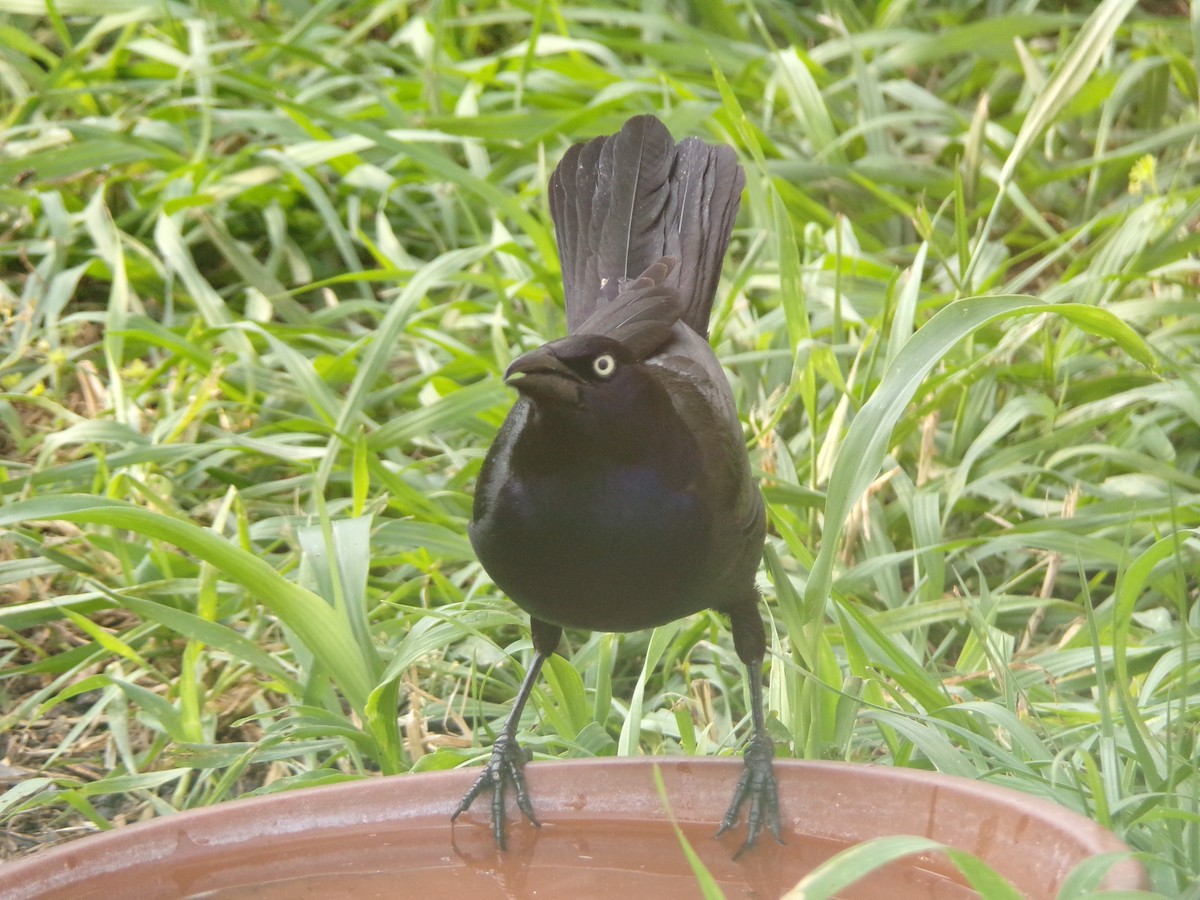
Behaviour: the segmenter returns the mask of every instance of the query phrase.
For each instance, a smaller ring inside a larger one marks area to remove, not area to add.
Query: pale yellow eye
[[[592,364],[593,370],[598,377],[607,378],[611,376],[615,370],[616,366],[614,357],[610,354],[606,353],[596,357]]]

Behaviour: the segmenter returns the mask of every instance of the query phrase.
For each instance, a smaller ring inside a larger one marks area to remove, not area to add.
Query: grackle
[[[744,758],[744,770],[717,835],[729,829],[749,802],[747,850],[765,825],[781,837],[772,745],[765,728],[761,683],[765,643],[755,579],[765,536],[764,504],[752,475],[730,386],[707,338],[710,312],[745,178],[732,149],[689,138],[677,144],[661,121],[648,114],[630,119],[618,133],[570,147],[548,182],[565,292],[568,334],[515,359],[504,376],[519,396],[485,458],[476,491],[469,539],[491,579],[530,615],[534,657],[485,770],[452,814],[455,819],[490,789],[495,841],[504,849],[505,791],[511,785],[522,813],[537,826],[523,773],[525,757],[515,738],[520,716],[545,659],[557,648],[564,627],[609,631],[640,631],[711,607],[730,618],[735,649],[748,670],[753,730]]]

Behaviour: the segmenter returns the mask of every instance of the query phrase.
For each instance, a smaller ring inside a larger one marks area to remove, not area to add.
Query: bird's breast
[[[565,528],[588,543],[610,540],[631,544],[684,527],[697,512],[697,499],[690,486],[672,487],[668,473],[650,463],[563,477],[553,475],[513,477],[502,493],[508,513],[526,528],[554,531]]]
[[[709,515],[700,493],[671,468],[651,462],[510,476],[490,500],[487,521],[474,523],[470,534],[481,561],[494,580],[512,599],[536,617],[565,626],[614,631],[634,630],[665,622],[706,607],[694,588],[708,534]]]

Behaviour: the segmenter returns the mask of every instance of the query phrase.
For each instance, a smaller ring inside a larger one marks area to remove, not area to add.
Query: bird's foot
[[[772,764],[774,753],[774,746],[765,732],[757,732],[752,735],[744,755],[744,769],[735,791],[733,799],[717,833],[718,838],[737,822],[743,804],[749,801],[748,822],[748,832],[746,840],[735,856],[739,856],[753,846],[764,824],[770,829],[777,842],[782,843],[777,784]]]
[[[503,734],[494,743],[491,758],[472,787],[463,798],[451,816],[452,822],[468,809],[479,795],[489,788],[492,792],[491,805],[494,837],[497,845],[501,850],[506,850],[505,831],[505,797],[507,789],[511,784],[515,792],[519,809],[534,826],[541,827],[534,815],[523,772],[526,756],[514,737]]]

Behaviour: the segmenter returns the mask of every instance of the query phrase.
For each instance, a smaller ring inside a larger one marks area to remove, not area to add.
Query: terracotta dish
[[[494,847],[486,803],[479,803],[452,828],[448,815],[478,773],[470,769],[369,780],[224,803],[78,840],[0,867],[0,899],[21,898],[222,898],[378,898],[609,897],[700,897],[700,890],[655,785],[653,767],[659,766],[673,812],[683,832],[727,897],[779,898],[818,863],[856,842],[893,833],[923,836],[977,854],[1031,898],[1051,898],[1075,864],[1098,853],[1128,850],[1114,835],[1082,816],[1028,795],[983,783],[914,770],[825,762],[777,761],[785,844],[779,845],[766,833],[752,850],[734,859],[744,835],[744,822],[720,840],[712,838],[743,765],[737,758],[636,758],[534,763],[528,769],[528,780],[542,829],[512,815],[506,854]],[[974,896],[947,859],[935,854],[902,859],[840,893],[843,898],[954,898]],[[1145,888],[1145,873],[1133,859],[1122,859],[1111,869],[1103,888]]]

